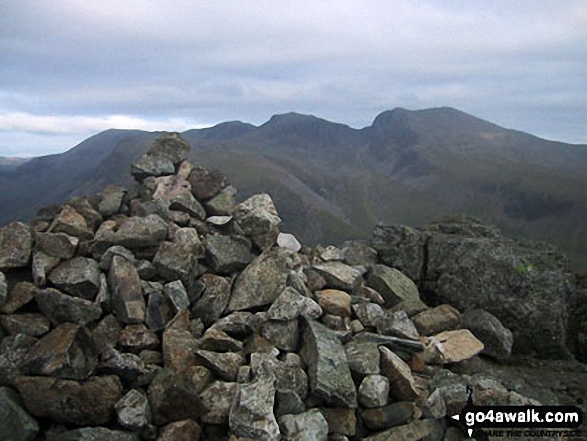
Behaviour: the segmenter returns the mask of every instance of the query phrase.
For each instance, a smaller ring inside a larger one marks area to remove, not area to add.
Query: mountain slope
[[[587,267],[587,147],[547,141],[525,133],[507,129],[451,108],[441,108],[412,111],[399,108],[379,114],[370,127],[355,129],[312,116],[293,113],[276,115],[259,127],[239,122],[228,122],[206,129],[190,130],[182,134],[192,145],[191,162],[222,169],[239,189],[241,199],[262,190],[271,193],[285,222],[284,229],[291,231],[306,243],[331,243],[358,236],[366,237],[377,221],[421,225],[455,213],[477,216],[515,235],[548,240],[564,248],[578,266]],[[15,168],[0,167],[0,182],[5,190],[0,195],[0,223],[31,217],[38,206],[62,201],[72,195],[99,191],[108,183],[131,184],[127,177],[129,164],[143,153],[157,133],[110,130],[90,138],[66,153],[34,159]]]

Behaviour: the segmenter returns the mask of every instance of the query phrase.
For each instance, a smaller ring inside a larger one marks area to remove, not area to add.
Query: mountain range
[[[509,235],[549,241],[564,249],[576,269],[587,269],[587,145],[574,145],[546,140],[523,132],[507,129],[452,108],[437,108],[413,111],[397,108],[379,114],[370,126],[357,129],[309,115],[290,113],[274,116],[260,127],[236,121],[222,123],[213,127],[182,132],[182,137],[192,144],[191,161],[204,166],[221,169],[238,189],[240,201],[259,191],[270,193],[284,221],[283,230],[294,233],[303,244],[338,243],[349,238],[368,237],[377,222],[422,225],[448,216],[466,214],[498,226]],[[89,138],[65,153],[35,158],[24,162],[0,161],[0,225],[13,220],[31,218],[40,206],[62,202],[72,196],[101,191],[107,184],[132,185],[128,173],[130,163],[140,157],[159,133],[134,130],[108,130]]]

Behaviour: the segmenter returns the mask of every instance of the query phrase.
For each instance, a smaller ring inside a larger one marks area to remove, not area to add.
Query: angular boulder
[[[23,267],[27,266],[30,262],[33,244],[33,236],[30,228],[25,224],[21,222],[14,222],[0,228],[0,270],[4,270]]]

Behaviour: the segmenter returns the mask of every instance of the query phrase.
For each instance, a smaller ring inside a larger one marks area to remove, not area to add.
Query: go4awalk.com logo
[[[508,437],[541,437],[552,438],[581,436],[578,429],[583,422],[582,410],[574,406],[475,406],[470,403],[463,408],[459,415],[452,416],[467,433],[471,438],[474,434],[497,437],[501,436]]]

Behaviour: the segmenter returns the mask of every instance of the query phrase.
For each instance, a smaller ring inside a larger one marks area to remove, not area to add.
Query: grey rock
[[[388,225],[378,224],[375,227],[371,241],[371,245],[377,252],[382,262],[386,265],[390,267],[396,268],[412,280],[419,281],[424,264],[424,249],[427,237],[418,230],[402,225]]]
[[[352,305],[352,309],[365,328],[376,328],[378,323],[384,316],[385,312],[381,306],[375,303],[368,302],[366,303],[358,303]]]
[[[8,297],[8,286],[6,278],[4,274],[5,273],[0,272],[0,308],[3,308],[7,301]]]
[[[200,166],[194,166],[191,172],[188,179],[191,185],[194,196],[199,200],[206,200],[211,198],[220,193],[227,185],[226,177],[218,170],[209,170]]]
[[[36,338],[22,334],[18,334],[14,336],[8,336],[0,340],[0,385],[12,385],[14,379],[21,374],[21,368],[27,355],[29,350],[35,345],[38,340]]]
[[[418,398],[419,394],[409,366],[399,357],[387,348],[382,346],[379,349],[381,356],[381,374],[388,378],[390,385],[391,394],[398,400],[412,401]]]
[[[219,319],[219,320],[214,323],[214,327],[218,328],[230,335],[236,338],[242,338],[251,334],[259,330],[260,328],[261,322],[258,316],[246,311],[237,311]]]
[[[252,260],[254,256],[251,251],[252,244],[249,239],[243,236],[233,235],[225,235],[213,234],[206,237],[206,246],[207,260],[214,271],[220,274],[229,274],[244,269]]]
[[[214,196],[210,199],[204,202],[205,209],[210,215],[217,216],[230,216],[233,214],[236,207],[236,203],[235,198],[237,191],[233,186],[227,186],[221,190],[218,194]]]
[[[210,424],[220,424],[224,425],[228,424],[228,418],[231,405],[234,398],[238,391],[239,385],[240,384],[232,382],[214,381],[201,393],[200,397],[203,404],[210,410],[202,418],[202,422]]]
[[[157,247],[167,237],[167,224],[162,218],[155,214],[151,214],[145,217],[131,217],[124,220],[121,224],[117,231],[113,231],[110,221],[104,222],[96,233],[96,242],[95,247],[102,248],[105,252],[110,246],[119,245],[132,250]]]
[[[181,137],[179,133],[173,132],[168,132],[156,138],[147,152],[147,155],[155,155],[167,158],[175,165],[178,165],[186,160],[191,149],[190,145],[186,140]]]
[[[136,389],[131,389],[116,403],[115,408],[117,415],[118,424],[122,427],[129,430],[137,431],[150,424],[152,417],[149,401],[145,393]]]
[[[173,306],[169,298],[161,292],[156,291],[149,294],[145,323],[154,331],[160,331],[164,329],[166,325],[173,317]]]
[[[104,440],[113,441],[139,441],[140,439],[138,434],[123,431],[113,430],[102,427],[87,427],[68,431],[61,433],[53,440],[56,441],[100,441]]]
[[[419,299],[419,295],[418,290],[413,281],[396,269],[383,265],[376,265],[369,274],[367,281],[369,286],[382,295],[385,301],[384,306],[389,309],[404,299]]]
[[[100,269],[97,262],[92,259],[81,257],[77,257],[70,260],[64,261],[51,272],[48,278],[50,282],[62,291],[73,296],[82,298],[88,300],[94,300],[98,291],[100,284]]]
[[[11,314],[28,304],[30,301],[34,299],[37,292],[36,286],[28,282],[17,282],[4,298],[4,303],[0,303],[0,312],[7,314]],[[8,285],[5,284],[7,291]]]
[[[36,233],[36,249],[44,253],[49,256],[55,257],[61,259],[70,259],[74,257],[79,242],[79,238],[62,233]]]
[[[272,304],[267,313],[267,317],[271,320],[286,321],[296,319],[301,316],[308,319],[318,319],[322,314],[322,308],[313,300],[300,294],[298,291],[291,287],[286,287],[276,300]]]
[[[69,322],[84,325],[99,319],[102,315],[101,307],[87,300],[67,295],[55,289],[46,289],[36,292],[35,300],[41,313],[49,319],[53,325],[65,322]]]
[[[438,371],[431,380],[429,386],[431,390],[438,391],[444,401],[447,415],[455,415],[460,413],[460,412],[467,403],[469,398],[468,383],[464,378],[447,370],[443,369]]]
[[[206,212],[204,208],[194,197],[191,193],[184,193],[175,196],[171,199],[169,207],[172,211],[172,214],[176,210],[180,212],[185,213],[189,216],[202,220],[206,219]],[[189,223],[189,218],[186,218],[188,221]]]
[[[173,282],[167,283],[164,287],[164,293],[169,299],[174,308],[175,312],[177,312],[183,308],[188,308],[190,305],[190,301],[186,289],[181,281],[178,280]]]
[[[390,387],[389,381],[387,377],[380,375],[368,375],[362,381],[358,389],[358,400],[361,405],[366,408],[372,408],[385,406],[388,402]]]
[[[194,318],[201,318],[203,322],[206,326],[211,326],[224,312],[231,297],[231,292],[230,283],[223,277],[212,274],[205,274],[200,280],[206,287],[204,292],[201,297],[193,306],[191,311]]]
[[[315,265],[312,268],[325,279],[328,286],[332,288],[339,289],[345,291],[351,292],[360,282],[362,275],[360,271],[341,262],[335,262],[331,262]]]
[[[356,436],[357,428],[357,420],[355,412],[355,409],[337,407],[333,408],[320,407],[319,410],[327,421],[329,428],[329,434],[333,435],[337,434],[352,437]]]
[[[223,331],[215,327],[210,327],[203,335],[199,342],[199,347],[202,349],[218,352],[240,352],[243,348],[243,344],[242,342],[231,337]]]
[[[112,308],[118,320],[123,323],[130,324],[143,322],[146,314],[146,307],[142,293],[140,279],[137,271],[133,264],[124,258],[119,256],[115,256],[112,261],[108,279],[110,290],[112,294]]]
[[[37,313],[26,313],[24,314],[18,314],[0,315],[0,323],[9,335],[23,334],[35,337],[39,337],[47,333],[50,328],[50,321],[42,315]]]
[[[32,273],[33,281],[37,286],[42,287],[46,285],[47,281],[47,276],[52,270],[58,266],[61,261],[59,258],[50,256],[40,251],[33,251],[32,268]]]
[[[186,309],[182,309],[167,326],[163,334],[163,344],[162,344],[164,364],[166,368],[169,368],[182,375],[187,375],[197,363],[196,357],[194,352],[198,347],[197,341],[191,332],[191,324],[189,319],[189,315]]]
[[[26,377],[22,376],[15,379],[15,384],[24,401],[27,411],[37,418],[49,418],[55,421],[75,425],[102,425],[109,421],[116,403],[121,397],[122,386],[119,379],[113,376],[94,377],[82,382],[71,380],[57,379],[49,377]]]
[[[301,250],[301,245],[294,235],[287,233],[279,233],[277,240],[277,245],[284,248],[297,252]]]
[[[241,385],[233,401],[229,414],[229,426],[231,430],[236,436],[265,441],[278,441],[280,438],[280,429],[273,413],[275,394],[276,390],[273,377],[263,376],[253,382]]]
[[[270,320],[264,323],[261,327],[261,336],[276,347],[284,351],[294,351],[298,348],[299,335],[298,320],[293,320],[287,321],[278,321]]]
[[[96,349],[90,333],[81,326],[70,323],[63,323],[40,339],[28,353],[22,368],[30,375],[42,375],[75,380],[83,380],[89,378],[97,364]]]
[[[327,421],[318,409],[311,409],[309,411],[295,415],[285,415],[280,418],[279,422],[283,435],[286,440],[306,441],[326,441],[328,436],[329,427]]]
[[[173,242],[166,241],[161,243],[153,260],[153,264],[157,271],[165,280],[170,281],[181,280],[189,285],[191,278],[195,275],[197,262],[193,255],[188,250]]]
[[[39,426],[35,419],[30,416],[21,406],[21,401],[17,394],[11,389],[0,386],[0,439],[7,441],[29,441],[34,440],[39,431]]]
[[[201,364],[211,370],[216,376],[225,381],[234,382],[240,366],[244,364],[245,361],[243,356],[237,353],[227,352],[229,353],[220,353],[204,350],[195,350],[194,353]]]
[[[205,248],[198,234],[198,231],[194,228],[188,227],[184,227],[176,230],[173,235],[173,242],[184,249],[188,252],[194,255],[194,258],[199,259],[203,258],[205,255]]]
[[[97,353],[101,354],[107,350],[115,347],[118,341],[122,328],[114,316],[111,314],[103,318],[92,331],[92,339],[96,345]]]
[[[131,166],[130,172],[132,176],[140,180],[152,176],[156,177],[161,176],[171,175],[175,172],[175,168],[173,164],[169,159],[159,155],[143,155],[140,159],[132,163]]]
[[[267,353],[253,353],[251,356],[250,367],[255,378],[272,375],[275,377],[277,389],[281,391],[291,390],[302,400],[306,399],[308,392],[308,378],[304,370],[300,365],[292,362],[278,360],[274,355]]]
[[[126,189],[112,185],[109,185],[104,189],[100,203],[98,205],[98,210],[100,214],[104,217],[109,217],[114,215],[118,213],[121,207],[124,198],[126,194]]]
[[[343,256],[342,262],[350,266],[355,266],[359,265],[369,269],[377,263],[377,252],[365,243],[361,241],[354,240],[344,242],[341,247],[341,251]]]
[[[133,252],[124,247],[116,245],[109,248],[102,254],[99,265],[102,270],[107,271],[110,269],[114,256],[119,256],[124,258],[135,265],[136,261]]]
[[[133,324],[125,326],[122,330],[119,336],[118,344],[124,351],[138,354],[141,351],[146,349],[153,350],[158,348],[160,344],[159,338],[158,337],[153,330],[148,329],[143,323],[139,324]]]
[[[511,354],[513,343],[513,335],[511,331],[503,326],[501,322],[493,314],[481,309],[466,311],[463,316],[463,325],[473,333],[473,335],[483,343],[484,347],[483,353],[499,359],[507,359]]]
[[[93,230],[88,225],[84,217],[80,214],[72,207],[69,205],[64,205],[58,215],[53,221],[49,227],[48,232],[53,233],[62,233],[82,239],[91,239],[93,236]]]
[[[148,391],[148,395],[153,417],[154,424],[159,425],[165,424],[166,422],[179,421],[189,418],[197,418],[207,413],[207,409],[202,402],[199,395],[200,391],[197,385],[190,379],[182,376],[168,369],[161,369],[157,374],[150,385]]]
[[[441,305],[434,308],[428,309],[419,313],[412,317],[413,323],[421,334],[426,335],[431,335],[446,331],[458,329],[461,327],[462,323],[461,316],[458,310],[449,305]]]
[[[101,354],[101,359],[97,367],[98,373],[109,375],[115,375],[124,381],[128,383],[135,381],[137,378],[148,373],[148,369],[140,358],[135,354],[118,352],[115,348],[110,348]]]
[[[425,348],[424,344],[420,341],[410,340],[391,336],[387,336],[368,332],[361,332],[354,337],[358,341],[373,342],[388,348],[398,355],[405,359],[410,359],[413,354],[424,350]]]
[[[276,401],[274,414],[278,418],[284,415],[292,414],[294,415],[302,413],[306,411],[306,407],[299,395],[290,389],[278,389],[276,393],[275,400]]]
[[[253,241],[260,249],[264,250],[269,248],[276,243],[281,224],[281,220],[271,198],[268,194],[259,194],[251,197],[237,206],[234,213],[234,217],[247,236],[251,237]]]
[[[380,355],[377,343],[361,341],[354,339],[345,344],[344,348],[351,371],[361,377],[380,373]]]
[[[353,408],[357,407],[357,399],[356,392],[343,346],[339,341],[335,333],[319,323],[309,320],[305,324],[302,352],[302,356],[308,367],[311,391],[331,404]]]
[[[386,311],[385,313],[376,323],[378,333],[407,339],[418,340],[419,342],[420,336],[414,323],[410,319],[404,311],[390,312],[392,311]]]
[[[405,424],[412,420],[416,412],[416,407],[415,403],[404,401],[400,401],[378,408],[367,409],[361,413],[361,418],[369,429],[376,431],[384,430],[391,427],[400,426]],[[413,438],[405,438],[409,440]]]
[[[4,270],[24,267],[28,265],[30,261],[32,252],[33,240],[31,229],[25,224],[21,222],[14,222],[0,228],[0,270]]]
[[[282,293],[286,286],[288,270],[288,253],[282,249],[278,248],[274,248],[266,251],[252,261],[236,279],[231,297],[228,306],[228,311],[235,311],[248,309],[269,304],[276,300],[278,296]]]
[[[187,419],[181,421],[173,422],[165,426],[156,441],[199,441],[201,430],[200,426],[193,419]]]

